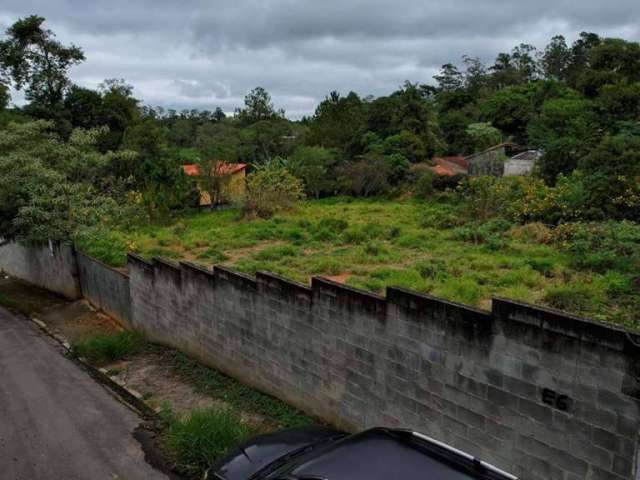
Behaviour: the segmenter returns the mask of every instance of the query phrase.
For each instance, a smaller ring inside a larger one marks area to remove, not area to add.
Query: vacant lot
[[[520,226],[497,219],[479,223],[464,214],[464,206],[448,201],[431,202],[331,199],[305,202],[296,211],[267,219],[243,219],[238,211],[230,210],[195,214],[168,226],[146,226],[131,232],[95,232],[79,241],[79,249],[114,266],[125,266],[128,249],[147,257],[158,256],[208,265],[223,264],[250,274],[258,270],[270,271],[301,282],[308,282],[312,275],[322,275],[347,284],[381,293],[387,286],[398,286],[489,309],[492,295],[552,306],[591,317],[636,327],[638,322],[637,286],[633,285],[633,275],[607,269],[595,271],[578,265],[575,256],[554,239],[550,230],[541,224]]]

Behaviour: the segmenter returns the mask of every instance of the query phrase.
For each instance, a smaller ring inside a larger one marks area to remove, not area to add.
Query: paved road
[[[0,307],[0,480],[44,480],[101,479],[152,480],[168,478],[145,462],[144,455],[137,441],[132,437],[132,433],[141,420],[135,413],[122,404],[78,366],[61,354],[56,343],[37,329],[31,322],[16,317]]]

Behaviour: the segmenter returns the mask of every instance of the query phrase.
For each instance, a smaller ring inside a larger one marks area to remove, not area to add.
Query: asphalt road
[[[45,335],[28,320],[18,318],[0,307],[0,480],[70,480],[74,479],[91,480],[111,479],[144,480],[168,479],[165,475],[146,463],[142,449],[132,435],[142,419],[115,398],[76,364],[62,355],[56,342]]]

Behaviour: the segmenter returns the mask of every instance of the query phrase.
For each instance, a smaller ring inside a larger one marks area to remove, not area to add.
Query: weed
[[[418,262],[415,266],[415,268],[419,273],[422,278],[427,279],[443,278],[447,276],[447,271],[446,264],[444,261],[437,259],[428,259]]]
[[[586,285],[577,283],[579,284],[555,286],[547,291],[544,297],[544,301],[555,308],[576,312],[586,311],[591,306],[594,300],[594,291]]]
[[[225,401],[238,410],[253,412],[268,418],[284,427],[292,427],[310,424],[313,420],[298,410],[275,398],[257,391],[215,370],[201,364],[180,352],[172,351],[170,360],[172,364],[174,372],[187,380],[200,392]]]
[[[198,254],[197,258],[202,260],[206,260],[212,263],[222,263],[229,258],[221,251],[217,248],[211,247]]]
[[[293,256],[298,253],[298,249],[288,245],[280,245],[263,249],[254,256],[255,260],[266,261],[276,261],[288,256]]]
[[[77,343],[72,346],[72,350],[75,355],[87,358],[90,362],[100,365],[116,361],[134,354],[140,351],[144,345],[144,338],[139,332],[125,331],[112,334],[102,334],[93,336],[86,340]]]
[[[236,446],[248,437],[251,432],[249,428],[241,422],[240,416],[235,412],[229,409],[212,409],[194,410],[186,418],[169,420],[170,424],[166,434],[165,441],[168,450],[179,470],[190,475],[203,475],[214,462],[232,448]]]

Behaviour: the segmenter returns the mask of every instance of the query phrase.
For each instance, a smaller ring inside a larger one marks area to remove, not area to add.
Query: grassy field
[[[114,266],[125,266],[127,251],[135,251],[146,257],[159,256],[207,265],[223,264],[243,272],[270,271],[301,282],[308,282],[312,275],[321,275],[354,286],[381,293],[388,286],[404,287],[455,301],[488,309],[493,295],[539,304],[545,304],[598,319],[638,327],[637,296],[617,292],[615,286],[630,280],[613,271],[599,272],[574,268],[571,255],[549,239],[549,230],[538,224],[519,226],[498,219],[482,223],[466,220],[461,206],[445,201],[430,202],[336,199],[304,202],[296,211],[276,216],[268,220],[242,218],[238,211],[230,210],[195,214],[168,226],[147,226],[128,233],[113,231],[88,236],[78,243],[81,250]]]

